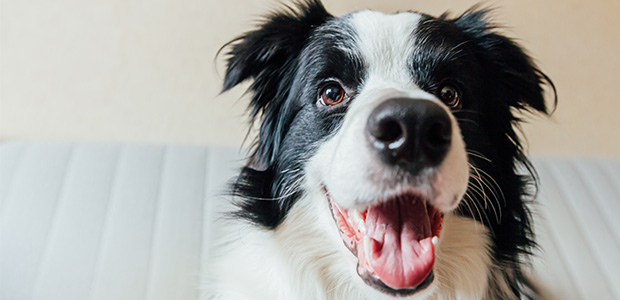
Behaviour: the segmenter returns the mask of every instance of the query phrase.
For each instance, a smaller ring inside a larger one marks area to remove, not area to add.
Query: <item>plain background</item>
[[[54,0],[1,0],[0,140],[88,140],[156,142],[208,145],[240,146],[246,134],[247,120],[244,115],[247,102],[241,87],[219,96],[224,66],[222,57],[215,59],[217,50],[228,41],[255,26],[262,15],[282,6],[276,0]],[[581,1],[567,0],[484,1],[483,6],[496,7],[495,19],[506,27],[502,31],[520,42],[554,81],[558,89],[559,105],[551,120],[538,116],[529,117],[524,129],[529,141],[530,154],[546,155],[620,156],[620,0]],[[337,15],[368,8],[388,12],[415,10],[437,15],[449,10],[455,15],[476,4],[479,0],[425,0],[325,0],[326,9]]]

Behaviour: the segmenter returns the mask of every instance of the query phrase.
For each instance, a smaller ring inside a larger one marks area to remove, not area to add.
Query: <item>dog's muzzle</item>
[[[394,98],[385,101],[379,105],[372,111],[368,120],[366,129],[368,138],[371,144],[377,152],[379,157],[388,165],[398,167],[412,175],[418,174],[421,170],[437,166],[441,163],[450,149],[452,134],[451,120],[446,111],[436,103],[428,100],[408,98]]]

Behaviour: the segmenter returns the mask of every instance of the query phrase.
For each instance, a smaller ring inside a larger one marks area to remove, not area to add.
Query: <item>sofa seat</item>
[[[69,142],[9,142],[0,144],[0,300],[167,299],[205,299],[201,283],[209,271],[205,264],[211,242],[217,231],[212,222],[229,205],[225,200],[225,185],[242,163],[243,153],[238,149],[172,145],[117,143]],[[620,160],[615,158],[603,159],[572,157],[536,157],[533,161],[539,173],[542,187],[535,210],[536,228],[542,250],[533,264],[536,279],[547,299],[620,299],[620,219],[616,215],[620,210]]]

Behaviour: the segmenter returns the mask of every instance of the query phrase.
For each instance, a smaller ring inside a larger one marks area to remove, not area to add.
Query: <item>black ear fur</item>
[[[509,106],[522,110],[533,110],[548,114],[550,113],[545,101],[543,86],[548,85],[554,93],[554,109],[557,103],[557,96],[554,84],[536,65],[528,54],[517,44],[509,38],[499,34],[494,31],[497,27],[489,20],[490,10],[474,7],[454,20],[454,24],[476,41],[480,51],[485,54],[483,58],[489,67],[493,68],[497,76],[495,84],[499,84],[503,93],[502,97]]]
[[[250,164],[259,169],[264,169],[271,165],[285,133],[281,130],[287,126],[279,116],[289,95],[289,91],[297,68],[297,58],[304,47],[308,38],[314,29],[332,17],[325,9],[319,0],[307,0],[297,4],[297,8],[288,7],[285,11],[273,13],[257,30],[249,32],[230,42],[231,49],[227,54],[227,69],[224,82],[223,93],[249,78],[253,80],[249,90],[253,94],[250,105],[251,124],[257,116],[262,113],[262,120],[257,147],[252,155]]]

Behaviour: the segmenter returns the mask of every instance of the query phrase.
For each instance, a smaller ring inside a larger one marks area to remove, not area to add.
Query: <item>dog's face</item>
[[[431,282],[435,256],[433,241],[437,241],[441,229],[442,215],[455,209],[467,188],[469,169],[463,140],[457,120],[450,109],[461,109],[463,88],[459,85],[466,78],[457,78],[462,72],[447,73],[448,70],[429,70],[423,66],[429,63],[421,53],[431,50],[417,28],[423,16],[412,13],[386,15],[376,12],[366,11],[350,15],[340,27],[349,26],[355,38],[333,41],[328,44],[343,44],[335,50],[341,52],[339,61],[349,61],[344,65],[359,66],[360,70],[352,70],[365,76],[357,82],[342,80],[351,69],[343,69],[341,64],[324,63],[325,69],[316,73],[328,75],[316,79],[318,89],[316,107],[324,112],[341,113],[341,123],[318,148],[307,171],[322,185],[345,245],[358,257],[358,273],[368,284],[389,292],[412,293]],[[324,54],[314,53],[316,61],[325,59]],[[450,62],[438,62],[448,68]],[[457,41],[447,47],[458,47]],[[318,33],[318,39],[326,35]]]
[[[508,202],[517,200],[522,184],[513,172],[514,162],[522,157],[513,126],[513,109],[532,109],[545,111],[540,83],[545,79],[519,47],[510,40],[491,31],[483,11],[471,11],[456,19],[438,18],[411,12],[390,15],[369,11],[357,12],[338,18],[329,15],[318,2],[302,4],[299,10],[273,15],[258,30],[248,33],[234,43],[228,61],[225,91],[246,79],[253,79],[252,113],[262,119],[257,147],[237,184],[235,193],[248,199],[241,203],[241,215],[266,228],[277,229],[297,202],[308,195],[322,195],[309,200],[331,212],[333,231],[338,233],[347,252],[357,259],[350,267],[366,284],[383,293],[403,296],[417,293],[432,284],[436,248],[449,241],[439,243],[444,215],[453,213],[475,219],[492,230],[506,225],[496,218],[501,206],[512,213],[522,205]],[[486,208],[486,213],[458,209],[460,204],[468,200],[479,209]],[[481,171],[494,181],[478,185],[471,184],[484,179]],[[496,247],[504,247],[502,237],[492,236]],[[495,195],[495,200],[476,196],[486,194]]]

